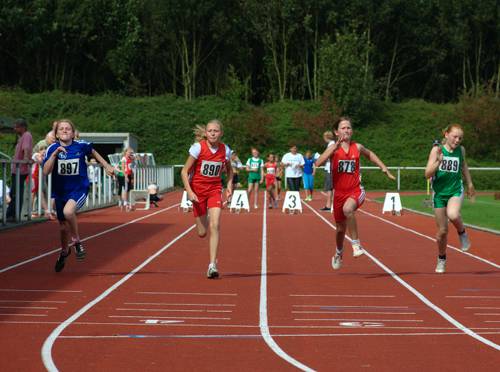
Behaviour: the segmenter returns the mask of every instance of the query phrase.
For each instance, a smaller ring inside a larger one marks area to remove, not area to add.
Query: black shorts
[[[233,174],[232,182],[234,186],[235,185],[239,183],[239,175],[237,174]]]
[[[125,190],[128,192],[129,191],[133,189],[133,178],[130,178],[129,176],[129,181],[126,186],[125,183],[125,176],[117,176],[118,184],[118,194],[121,195],[123,189],[127,186]]]

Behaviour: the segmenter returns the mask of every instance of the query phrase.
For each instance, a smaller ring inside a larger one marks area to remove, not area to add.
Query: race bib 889
[[[78,175],[79,173],[79,159],[71,159],[65,160],[59,159],[58,162],[58,174],[62,176],[69,176]]]
[[[444,156],[439,168],[442,171],[446,172],[457,173],[459,170],[459,158],[455,157],[450,157]]]
[[[201,165],[200,172],[202,176],[209,177],[219,177],[221,173],[222,167],[222,163],[220,162],[216,162],[203,160]]]

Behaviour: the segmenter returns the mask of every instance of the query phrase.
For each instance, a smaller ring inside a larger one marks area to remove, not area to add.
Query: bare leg
[[[210,235],[209,239],[210,255],[210,263],[216,263],[219,241],[219,232],[221,209],[219,208],[210,208],[208,211],[210,217],[209,220],[209,225]]]
[[[196,217],[195,220],[198,235],[200,238],[204,238],[206,236],[208,228],[208,222],[207,215],[203,215],[203,216]]]
[[[446,253],[447,242],[448,224],[448,219],[446,213],[446,208],[435,208],[434,210],[436,222],[438,229],[436,236],[437,243],[438,247],[438,251],[440,256],[444,256]]]
[[[69,250],[69,243],[71,239],[69,232],[69,226],[67,222],[68,221],[59,221],[60,233],[61,246],[62,250],[66,254]]]
[[[463,202],[463,198],[459,197],[453,197],[449,199],[448,204],[446,209],[446,213],[450,221],[455,227],[458,233],[464,232],[465,228],[461,217],[460,210]]]
[[[66,220],[69,231],[68,231],[72,238],[73,238],[77,241],[79,241],[80,240],[77,222],[76,213],[76,201],[69,199],[65,205],[63,210],[64,216]]]
[[[336,247],[339,251],[343,250],[343,246],[346,230],[346,221],[336,222]]]
[[[255,182],[253,187],[254,187],[255,194],[254,195],[254,206],[257,207],[258,203],[258,197],[259,183],[257,182]]]

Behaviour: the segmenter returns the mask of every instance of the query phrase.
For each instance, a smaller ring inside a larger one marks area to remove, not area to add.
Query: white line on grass
[[[71,324],[95,305],[105,298],[148,264],[160,255],[175,243],[187,234],[194,229],[195,225],[192,225],[182,233],[168,243],[155,253],[149,257],[139,265],[93,300],[84,306],[54,329],[45,341],[41,351],[42,358],[45,368],[49,371],[58,371],[52,357],[52,348],[54,343],[60,334]]]
[[[358,211],[362,213],[372,217],[389,224],[398,228],[405,231],[410,232],[421,237],[425,238],[434,242],[436,241],[436,239],[427,235],[421,233],[417,231],[400,225],[381,217],[375,215],[366,211],[359,209]],[[464,252],[458,248],[455,247],[448,244],[447,247],[468,256],[492,266],[500,270],[500,265],[488,260],[470,253],[468,252]]]
[[[495,349],[500,351],[500,345],[497,344],[481,336],[465,326],[452,317],[447,313],[429,300],[421,293],[401,278],[369,252],[365,249],[365,254],[378,266],[391,276],[395,280],[412,293],[421,301],[457,328],[466,334],[487,345]],[[306,203],[304,204],[334,230],[336,229],[334,225],[322,216]],[[346,238],[351,241],[351,240],[346,234]]]

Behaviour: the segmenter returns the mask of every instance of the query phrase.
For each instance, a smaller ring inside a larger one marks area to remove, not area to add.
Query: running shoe
[[[208,267],[207,276],[208,279],[215,279],[219,277],[219,273],[215,264],[214,263],[210,263]]]
[[[62,271],[65,265],[66,258],[71,255],[71,251],[69,248],[67,252],[64,252],[62,249],[59,256],[56,262],[55,267],[55,271],[58,272]]]
[[[437,265],[435,271],[437,273],[445,273],[446,269],[446,259],[442,259],[438,258],[437,263]]]
[[[334,270],[337,270],[341,268],[342,264],[342,255],[336,254],[335,255],[332,259],[332,266]]]
[[[465,232],[461,233],[463,234],[459,234],[459,237],[461,245],[461,249],[463,252],[467,252],[470,248],[471,244],[467,233]]]
[[[82,244],[78,241],[79,242],[74,242],[74,246],[76,258],[78,260],[83,260],[86,256],[86,252]]]
[[[331,208],[324,206],[326,207],[321,208],[320,211],[330,211]]]
[[[359,244],[352,244],[353,253],[353,257],[358,257],[364,254],[365,252],[361,245]]]

